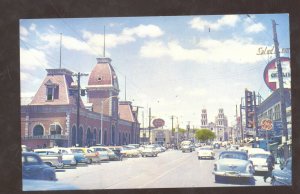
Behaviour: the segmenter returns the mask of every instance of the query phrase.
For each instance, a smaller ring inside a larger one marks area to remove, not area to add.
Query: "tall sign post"
[[[286,117],[286,108],[284,95],[283,76],[281,63],[280,56],[278,38],[277,40],[276,24],[275,20],[272,20],[273,30],[274,42],[276,58],[277,66],[278,77],[279,85],[280,100],[281,110],[281,116],[283,131],[283,136],[285,140],[284,143],[284,158],[287,159],[289,155],[287,142],[288,140],[287,120]]]

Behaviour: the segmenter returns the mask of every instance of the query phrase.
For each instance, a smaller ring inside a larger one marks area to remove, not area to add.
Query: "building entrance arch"
[[[76,126],[73,126],[72,129],[72,146],[75,146],[76,144]]]
[[[43,136],[44,134],[44,129],[42,125],[39,124],[37,125],[33,128],[33,136]]]

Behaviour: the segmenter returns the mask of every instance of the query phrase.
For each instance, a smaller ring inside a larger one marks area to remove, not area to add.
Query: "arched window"
[[[61,132],[62,130],[60,125],[56,123],[52,124],[50,126],[50,135],[56,135],[57,134],[61,135]]]
[[[44,130],[43,126],[39,125],[36,125],[33,130],[33,136],[43,136],[44,134]]]
[[[102,138],[101,135],[102,131],[101,133],[101,129],[99,129],[99,143],[102,143],[101,138]]]
[[[83,140],[83,129],[84,128],[80,127],[77,134],[77,144],[80,146],[82,146]]]

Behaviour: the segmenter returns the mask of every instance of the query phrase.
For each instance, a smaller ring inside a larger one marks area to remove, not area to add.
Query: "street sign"
[[[269,89],[270,89],[273,91],[274,91],[279,88],[278,74],[277,69],[277,63],[276,59],[273,59],[273,60],[269,62],[265,68],[263,76],[264,78],[264,80]],[[284,85],[284,88],[291,88],[291,84],[290,86],[291,80],[290,59],[291,58],[285,57],[280,57],[279,59],[281,63],[282,69],[282,73]]]
[[[263,119],[261,122],[261,128],[265,130],[272,130],[273,126],[272,120],[268,119]]]

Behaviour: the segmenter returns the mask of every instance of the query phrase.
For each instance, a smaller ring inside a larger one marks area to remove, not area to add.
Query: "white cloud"
[[[265,30],[266,28],[263,24],[259,22],[255,22],[255,16],[250,16],[245,19],[244,18],[244,22],[245,32],[248,33],[257,33]]]
[[[132,28],[125,28],[122,32],[123,35],[125,35],[131,36],[135,35],[142,38],[149,37],[158,37],[163,35],[164,33],[158,26],[152,25],[139,25],[139,26]]]
[[[147,42],[140,50],[140,56],[147,58],[152,58],[169,57],[175,61],[184,61],[188,60],[200,63],[234,63],[239,64],[254,63],[263,60],[261,56],[256,55],[258,48],[264,46],[255,43],[251,40],[244,39],[239,39],[234,39],[222,40],[208,39],[203,39],[198,43],[197,47],[190,49],[183,48],[177,41],[173,41],[166,43],[155,41]]]
[[[22,40],[26,39],[26,37],[27,37],[29,33],[27,29],[23,26],[20,26],[20,35]]]
[[[32,70],[38,69],[42,69],[49,68],[48,61],[47,61],[45,53],[39,50],[33,49],[29,49],[29,50],[21,48],[20,49],[20,61],[21,69]],[[26,78],[26,75],[23,75],[23,79]]]
[[[248,33],[257,33],[265,30],[266,29],[265,26],[261,23],[255,23],[257,24],[253,24],[246,27],[245,31]]]
[[[31,31],[36,31],[36,24],[31,24],[29,28]]]
[[[226,15],[214,22],[212,22],[205,20],[204,20],[200,17],[196,17],[192,19],[189,23],[191,27],[200,31],[204,31],[204,30],[209,28],[212,30],[220,30],[222,26],[223,27],[227,27],[226,26],[230,27],[234,27],[240,19],[239,16],[235,15]]]

